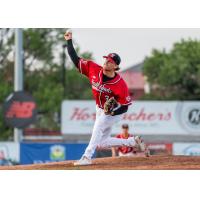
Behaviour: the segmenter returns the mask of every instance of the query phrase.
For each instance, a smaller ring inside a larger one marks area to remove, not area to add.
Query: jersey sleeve
[[[114,137],[118,138],[121,138],[120,134],[119,134]]]
[[[91,70],[92,67],[96,67],[94,66],[97,65],[97,64],[90,60],[85,60],[87,59],[80,58],[78,66],[79,72],[84,75],[88,77],[89,79],[89,74]]]
[[[122,82],[122,86],[119,88],[121,88],[120,90],[120,94],[118,96],[118,100],[117,98],[118,103],[120,103],[122,105],[131,105],[132,103],[131,96],[130,96],[128,88],[125,82]]]

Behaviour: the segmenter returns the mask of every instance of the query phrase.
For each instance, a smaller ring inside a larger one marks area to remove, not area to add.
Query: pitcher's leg
[[[89,165],[92,164],[91,158],[94,152],[93,148],[94,149],[96,145],[97,144],[95,143],[99,141],[100,132],[99,134],[92,134],[89,145],[88,146],[85,151],[85,153],[81,158],[81,159],[75,162],[74,163],[75,166],[85,165]],[[99,122],[99,118],[101,117],[102,113],[101,109],[97,106],[96,107],[96,118],[93,130],[93,133],[97,131],[94,130],[98,127],[97,125]]]
[[[119,147],[120,146],[128,146],[132,147],[137,146],[137,144],[134,137],[131,137],[127,139],[116,138],[112,137],[109,137],[104,140],[102,140],[99,146],[101,148]]]
[[[93,129],[93,132],[89,143],[87,147],[83,156],[87,157],[88,159],[92,159],[91,158],[94,153],[96,148],[100,142],[101,141],[102,133],[103,132],[101,128],[100,127],[96,127],[98,128]]]
[[[110,116],[106,115],[103,113],[97,120],[95,123],[92,134],[92,136],[89,143],[88,147],[87,147],[83,156],[84,156],[90,159],[94,153],[96,149],[97,145],[98,147],[102,140],[102,138],[109,136],[111,129],[112,125],[117,122],[121,119],[121,116]]]
[[[97,147],[102,148],[106,148],[122,146],[136,147],[139,150],[143,152],[144,152],[145,156],[148,157],[150,156],[150,152],[147,146],[144,142],[142,138],[140,136],[136,136],[134,137],[130,137],[127,139],[123,139],[111,137],[106,138],[105,140],[101,141],[100,145]]]
[[[101,109],[97,106],[96,107],[96,118],[92,133],[89,144],[88,145],[86,149],[84,154],[82,155],[84,156],[90,159],[91,159],[91,155],[93,155],[95,146],[96,146],[96,142],[97,144],[100,139],[101,137],[101,132],[98,134],[96,134],[98,130],[99,125],[98,124],[100,121],[100,117],[101,117],[103,113]]]

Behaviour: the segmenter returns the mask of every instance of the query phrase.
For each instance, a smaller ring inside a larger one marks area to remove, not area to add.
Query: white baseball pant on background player
[[[96,118],[95,123],[93,129],[91,138],[87,148],[86,148],[85,152],[83,156],[85,156],[89,159],[91,159],[91,158],[94,153],[96,148],[99,147],[104,148],[108,147],[127,146],[134,146],[137,144],[136,143],[133,137],[126,139],[115,138],[110,136],[111,133],[112,125],[118,122],[122,119],[123,114],[119,115],[112,116],[110,115],[105,115],[104,110],[96,106]]]

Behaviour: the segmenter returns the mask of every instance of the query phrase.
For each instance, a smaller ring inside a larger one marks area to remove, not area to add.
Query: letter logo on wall
[[[61,145],[54,145],[50,147],[50,159],[53,161],[61,161],[65,160],[66,156],[65,155],[65,147]]]
[[[189,121],[192,126],[196,126],[200,125],[200,107],[199,109],[197,108],[193,108],[195,109],[191,109],[188,114],[188,117]]]
[[[184,150],[184,155],[196,156],[200,156],[200,145],[192,145],[188,147]]]
[[[37,108],[36,103],[31,95],[28,94],[22,91],[18,91],[11,94],[6,100],[3,107],[4,118],[7,125],[13,128],[24,128],[26,127],[35,121],[37,113]]]
[[[178,120],[184,129],[186,129],[188,132],[189,133],[199,134],[200,126],[200,104],[195,102],[193,103],[182,103],[178,105],[177,112],[177,116]]]

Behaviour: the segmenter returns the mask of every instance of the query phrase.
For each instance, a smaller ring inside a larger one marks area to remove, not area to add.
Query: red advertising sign
[[[37,107],[35,102],[32,96],[22,91],[18,91],[20,92],[15,92],[8,97],[5,102],[3,107],[4,113],[4,118],[7,125],[11,127],[21,128],[25,128],[26,127],[35,121],[37,113]]]

